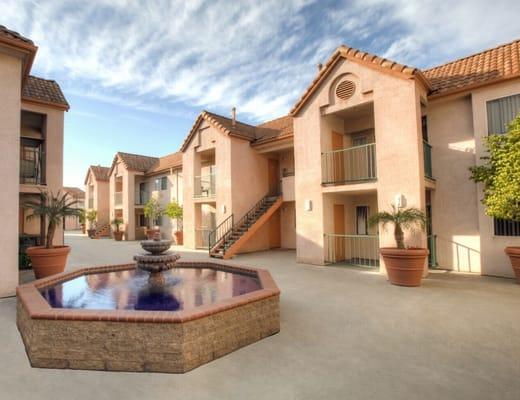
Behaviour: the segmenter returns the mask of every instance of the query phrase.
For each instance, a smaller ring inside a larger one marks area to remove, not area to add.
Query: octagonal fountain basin
[[[87,268],[42,279],[18,287],[17,323],[32,367],[183,373],[256,341],[279,332],[279,290],[267,270],[232,266],[225,263],[178,261],[173,268],[162,272],[159,284],[152,278],[157,275],[141,270],[132,264]]]

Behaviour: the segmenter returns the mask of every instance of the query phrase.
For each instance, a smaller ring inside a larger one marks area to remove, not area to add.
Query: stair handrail
[[[234,224],[234,214],[233,214],[221,223],[214,231],[210,232],[209,241],[209,250],[210,252],[217,244],[221,242],[223,243],[222,249],[223,255],[229,247],[226,243],[227,239],[244,224],[244,222],[252,216],[260,207],[266,203],[268,198],[274,197],[278,198],[281,196],[278,194],[273,194],[267,193],[256,203]],[[220,235],[220,239],[215,238],[214,242],[212,244],[212,235],[216,235],[217,230],[225,224],[229,224],[231,218],[231,227],[227,231]]]
[[[232,214],[223,221],[213,230],[208,234],[208,250],[209,252],[219,243],[224,240],[231,234],[233,230],[234,220],[234,214]]]

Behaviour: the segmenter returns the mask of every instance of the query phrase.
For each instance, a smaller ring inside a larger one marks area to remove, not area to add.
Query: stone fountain
[[[137,268],[146,271],[150,273],[149,280],[149,285],[152,287],[159,287],[164,285],[165,279],[162,272],[173,268],[180,257],[180,255],[168,250],[173,242],[170,240],[162,240],[158,231],[154,236],[153,240],[145,240],[140,242],[141,247],[148,253],[134,255],[134,259],[137,263]]]

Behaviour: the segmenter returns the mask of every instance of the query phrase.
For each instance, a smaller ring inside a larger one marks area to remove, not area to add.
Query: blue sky
[[[110,165],[115,152],[122,151],[158,156],[176,151],[202,108],[228,115],[232,106],[236,106],[239,119],[253,124],[286,114],[316,73],[316,64],[325,62],[335,48],[342,43],[420,68],[432,66],[506,42],[520,38],[520,2],[516,0],[466,0],[452,1],[372,0],[338,1],[318,0],[208,1],[46,0],[0,0],[0,23],[34,40],[39,49],[32,73],[59,82],[71,106],[65,118],[64,185],[82,187],[88,164]]]

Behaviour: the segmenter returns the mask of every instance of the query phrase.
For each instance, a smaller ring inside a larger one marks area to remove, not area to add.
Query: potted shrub
[[[113,231],[113,234],[115,241],[121,241],[123,237],[124,231],[120,230],[120,226],[124,223],[123,219],[119,218],[115,218],[112,222],[112,224],[115,228],[115,231]]]
[[[516,221],[520,221],[520,113],[508,126],[507,133],[499,135],[490,135],[483,139],[488,155],[481,157],[485,164],[470,168],[472,181],[483,183],[483,202],[487,215],[493,218]],[[520,284],[520,246],[510,246],[503,249],[509,257],[518,284]]]
[[[182,219],[183,215],[183,209],[181,205],[177,201],[173,201],[167,205],[163,213],[170,218],[176,220],[177,229],[174,233],[175,239],[177,245],[182,245],[183,243]]]
[[[84,209],[81,209],[79,214],[78,218],[83,235],[84,234],[86,233],[86,213]]]
[[[392,205],[392,212],[380,212],[370,218],[370,224],[374,225],[381,222],[383,229],[389,223],[394,225],[394,236],[396,244],[396,248],[381,248],[380,252],[384,260],[389,280],[392,284],[403,286],[420,286],[424,269],[425,262],[429,252],[426,248],[406,248],[404,242],[404,230],[412,230],[418,228],[424,230],[426,223],[426,215],[421,210],[414,208],[400,208]]]
[[[93,238],[95,234],[96,230],[97,211],[95,210],[89,210],[86,214],[86,219],[88,222],[89,228],[87,232],[89,238]]]
[[[150,240],[153,240],[155,235],[160,233],[160,227],[154,224],[163,213],[163,211],[159,202],[156,198],[151,198],[144,207],[143,211],[145,216],[148,220],[149,226],[146,231],[147,238]]]
[[[24,207],[32,210],[31,214],[27,216],[27,220],[44,217],[47,223],[44,246],[36,246],[27,248],[27,253],[30,258],[36,278],[38,279],[62,272],[65,268],[68,255],[70,251],[70,247],[65,245],[57,246],[52,245],[56,229],[62,224],[64,218],[68,216],[79,216],[80,209],[73,207],[78,202],[75,200],[69,201],[67,194],[60,191],[55,195],[51,192],[46,192],[42,191],[40,201],[30,201],[24,204]]]

